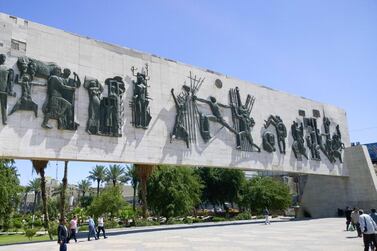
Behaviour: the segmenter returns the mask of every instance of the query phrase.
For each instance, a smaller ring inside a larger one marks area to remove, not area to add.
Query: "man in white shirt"
[[[364,214],[363,210],[360,209],[359,212],[360,216],[359,218],[360,228],[363,234],[364,250],[364,251],[368,251],[371,244],[375,247],[377,247],[376,242],[376,234],[377,226],[373,219],[367,214]]]
[[[104,227],[104,220],[102,216],[101,215],[98,219],[98,226],[97,237],[99,240],[100,231],[102,230],[104,238],[105,239],[107,238],[106,235]]]

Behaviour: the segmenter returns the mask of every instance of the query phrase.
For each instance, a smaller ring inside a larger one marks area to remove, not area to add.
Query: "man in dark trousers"
[[[359,219],[360,228],[363,234],[364,250],[364,251],[368,251],[372,243],[373,247],[372,249],[373,251],[376,246],[376,235],[377,225],[374,221],[369,215],[364,213],[360,208],[359,213],[360,216]]]
[[[66,245],[68,234],[67,228],[66,225],[66,220],[67,219],[63,218],[61,220],[60,218],[60,223],[58,227],[58,243],[60,246],[60,251],[67,251],[67,247]]]
[[[345,211],[346,223],[346,231],[350,230],[349,229],[349,226],[351,222],[351,216],[352,210],[351,208],[347,206]]]

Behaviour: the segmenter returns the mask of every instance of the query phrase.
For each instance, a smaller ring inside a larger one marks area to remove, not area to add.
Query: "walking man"
[[[358,237],[362,237],[359,221],[359,216],[360,216],[357,208],[354,208],[351,214],[351,218],[353,227],[356,228],[358,236]]]
[[[364,250],[364,251],[368,251],[371,244],[375,247],[377,246],[376,243],[376,235],[375,233],[377,229],[377,226],[373,219],[367,214],[364,214],[363,210],[361,209],[360,208],[359,213],[360,214],[359,221],[361,230],[363,234]],[[374,249],[375,248],[371,249],[374,250]]]
[[[347,206],[345,211],[346,223],[346,231],[349,231],[349,226],[351,222],[351,217],[352,209],[351,211],[350,207]]]
[[[68,234],[68,232],[66,226],[66,220],[67,219],[64,218],[60,219],[60,223],[58,227],[58,243],[60,246],[60,247],[59,251],[67,251],[67,247],[66,245]]]
[[[269,218],[269,214],[270,214],[268,209],[266,208],[268,207],[266,207],[263,212],[263,213],[265,217],[265,222],[266,226],[268,224],[270,224]]]
[[[93,218],[89,216],[88,222],[89,228],[88,237],[88,241],[90,241],[92,236],[94,236],[95,240],[97,240],[98,239],[96,233],[95,228],[95,224],[93,219],[91,219]]]
[[[107,239],[104,227],[104,220],[102,216],[101,215],[98,219],[98,225],[97,238],[99,239],[100,234],[101,230],[102,230],[104,238],[105,239]]]
[[[67,242],[68,244],[71,238],[72,240],[72,238],[77,242],[76,236],[77,226],[77,216],[74,216],[72,220],[70,222],[70,227],[69,225],[70,231],[70,235]]]
[[[377,224],[377,214],[376,209],[372,208],[374,209],[371,209],[371,214],[370,215],[372,219],[373,219],[376,224]]]

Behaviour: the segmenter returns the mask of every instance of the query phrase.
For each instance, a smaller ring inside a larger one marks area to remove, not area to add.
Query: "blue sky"
[[[223,73],[233,77],[268,86],[272,88],[338,106],[347,111],[351,140],[366,143],[377,142],[377,118],[376,114],[377,102],[376,96],[377,90],[377,1],[373,0],[250,0],[246,1],[200,0],[140,0],[136,1],[120,0],[105,1],[87,0],[42,1],[0,0],[0,11],[88,37],[131,48]],[[90,169],[95,163],[72,163],[69,178],[73,182],[86,177]],[[29,161],[17,162],[23,184],[30,178],[31,168]],[[56,176],[55,162],[52,162],[46,172],[52,177]],[[58,178],[61,179],[62,167],[58,171]]]

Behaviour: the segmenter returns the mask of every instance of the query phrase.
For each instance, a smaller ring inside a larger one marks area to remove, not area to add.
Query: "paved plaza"
[[[104,250],[108,251],[125,250],[136,250],[140,251],[145,250],[200,250],[207,251],[212,250],[219,251],[254,250],[252,251],[299,250],[322,251],[333,250],[352,251],[363,250],[362,242],[362,238],[356,238],[356,232],[344,232],[345,222],[344,218],[329,218],[323,219],[283,222],[274,222],[270,225],[266,225],[259,223],[238,225],[214,226],[195,228],[163,230],[140,232],[130,232],[123,235],[111,236],[107,239],[93,240],[89,242],[84,239],[80,239],[78,243],[72,243],[68,245],[68,251],[81,251]],[[58,246],[56,242],[46,242],[42,243],[15,245],[0,247],[0,251],[43,251],[58,250]]]

